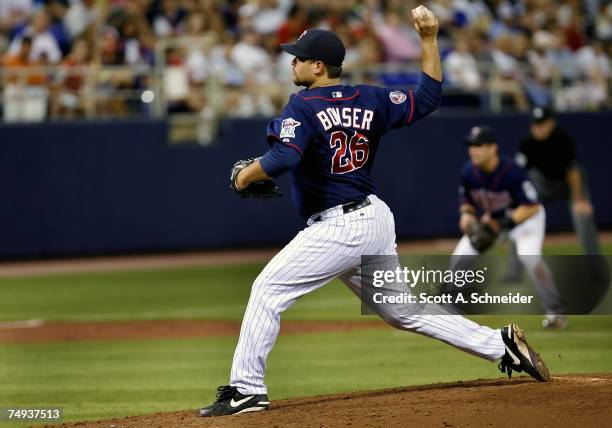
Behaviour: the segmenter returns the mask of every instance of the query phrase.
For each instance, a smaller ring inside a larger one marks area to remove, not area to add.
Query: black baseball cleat
[[[498,366],[501,371],[508,374],[510,379],[513,371],[522,372],[524,371],[539,381],[546,382],[551,380],[550,373],[544,362],[536,352],[526,342],[523,330],[515,324],[509,324],[508,326],[501,329],[502,338],[506,347],[506,351]]]
[[[216,396],[218,400],[209,406],[199,409],[199,415],[203,417],[207,417],[228,415],[266,410],[269,408],[269,401],[266,394],[254,395],[244,395],[239,392],[236,387],[228,385],[218,387]]]

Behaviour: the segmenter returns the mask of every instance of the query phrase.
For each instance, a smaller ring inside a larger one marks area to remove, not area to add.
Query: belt
[[[367,196],[363,199],[359,200],[350,202],[342,205],[343,214],[349,213],[371,205],[371,202]],[[311,219],[315,222],[321,221],[323,218],[321,214],[319,214]]]
[[[371,202],[368,197],[365,197],[364,199],[347,203],[342,205],[343,213],[345,214],[358,210],[367,206],[371,205]]]

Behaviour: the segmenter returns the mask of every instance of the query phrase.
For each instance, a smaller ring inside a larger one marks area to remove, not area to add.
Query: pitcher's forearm
[[[442,71],[437,39],[435,37],[422,40],[422,71],[437,81],[442,81]]]

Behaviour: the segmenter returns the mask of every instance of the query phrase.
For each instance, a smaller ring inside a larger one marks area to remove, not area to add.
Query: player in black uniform
[[[532,110],[529,133],[520,143],[519,152],[516,156],[517,163],[526,168],[529,176],[539,194],[539,198],[544,205],[559,200],[568,201],[575,229],[579,237],[583,252],[587,255],[600,255],[600,249],[585,172],[579,165],[576,158],[574,141],[558,124],[550,109],[541,107],[537,107]],[[511,281],[519,278],[522,269],[516,255],[516,245],[511,245],[508,261],[508,272],[505,279]],[[559,327],[558,323],[552,323],[545,320],[543,324],[546,327]]]

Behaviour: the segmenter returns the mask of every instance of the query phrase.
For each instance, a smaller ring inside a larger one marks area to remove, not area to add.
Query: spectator
[[[569,22],[564,28],[566,43],[569,48],[574,52],[581,48],[585,43],[585,36],[584,31],[582,27],[582,16],[580,12],[576,7],[572,7],[570,15]]]
[[[48,13],[45,9],[40,9],[33,15],[31,25],[27,27],[13,39],[13,41],[9,47],[9,53],[14,54],[20,52],[21,43],[25,35],[29,36],[32,40],[32,48],[29,55],[32,62],[38,62],[44,59],[49,61],[52,64],[56,64],[62,59],[62,53],[58,43],[49,30],[50,20]]]
[[[94,0],[73,0],[73,1],[64,19],[64,24],[71,38],[76,39],[91,27],[95,25],[100,16],[100,12],[96,6]]]
[[[256,84],[267,83],[273,82],[271,65],[272,61],[268,54],[259,44],[260,38],[254,30],[250,29],[244,33],[239,42],[234,47],[232,51],[232,60],[241,70],[245,75],[249,75]]]
[[[288,43],[294,40],[307,29],[307,21],[308,15],[306,9],[298,4],[294,4],[289,11],[286,21],[282,23],[277,32],[277,39],[278,43]]]
[[[513,55],[513,40],[511,36],[503,33],[496,41],[492,56],[497,72],[490,82],[491,90],[498,92],[503,95],[510,96],[513,101],[516,108],[523,111],[528,110],[529,106],[528,102],[522,87],[523,74],[518,61]]]
[[[590,108],[596,108],[602,106],[609,100],[608,97],[609,89],[608,82],[611,77],[609,59],[605,53],[603,43],[596,40],[591,43],[591,45],[584,46],[576,52],[576,62],[585,81],[585,107]]]
[[[420,46],[417,35],[413,28],[409,27],[406,22],[402,21],[399,14],[395,11],[388,11],[384,14],[384,18],[379,17],[375,18],[374,26],[376,34],[382,43],[385,54],[385,61],[398,62],[415,60],[421,56]]]
[[[166,37],[175,36],[179,34],[182,22],[186,15],[184,10],[180,6],[178,0],[161,0],[161,4],[159,12],[155,16],[153,20],[153,28],[154,32],[157,37]]]
[[[550,105],[552,95],[550,89],[554,79],[556,78],[557,72],[555,65],[547,51],[554,49],[557,42],[556,38],[552,34],[545,32],[538,32],[534,34],[532,48],[527,53],[527,59],[532,72],[528,84],[529,92],[535,106],[543,106]]]
[[[286,19],[288,10],[289,2],[276,0],[260,0],[259,5],[254,18],[252,22],[253,28],[256,32],[263,35],[274,34],[277,32]]]
[[[490,20],[491,16],[491,12],[483,0],[452,0],[452,7],[454,15],[454,20],[455,24],[461,27],[474,25],[481,19]]]
[[[70,50],[71,39],[66,28],[65,29],[64,21],[68,8],[68,0],[48,0],[47,7],[51,22],[49,30],[58,43],[63,55],[67,54]]]
[[[612,41],[612,2],[607,2],[609,3],[602,2],[600,6],[600,11],[595,17],[595,35],[597,39],[601,40],[605,40]]]
[[[4,120],[8,122],[29,121],[39,122],[45,119],[47,112],[48,93],[46,76],[43,71],[25,70],[27,68],[48,65],[44,53],[40,55],[37,61],[32,60],[33,40],[29,35],[23,35],[20,40],[18,51],[13,54],[9,53],[3,58],[4,78]]]
[[[502,1],[498,6],[496,15],[498,19],[495,19],[491,25],[489,32],[492,39],[494,40],[503,35],[511,36],[518,31],[515,19],[515,8],[508,1]]]
[[[272,61],[268,53],[259,44],[259,36],[254,30],[248,29],[243,35],[240,40],[233,48],[231,52],[231,59],[246,77],[244,90],[245,90],[244,98],[250,97],[253,103],[256,107],[256,112],[264,116],[273,115],[275,111],[272,98],[279,95],[278,89],[274,84],[272,68]]]
[[[0,33],[5,33],[10,37],[17,27],[26,23],[29,19],[33,11],[32,6],[32,0],[2,0],[0,3]]]
[[[58,78],[55,84],[53,101],[51,107],[51,113],[53,117],[59,117],[69,119],[84,116],[86,108],[83,97],[83,93],[85,86],[87,67],[90,63],[91,58],[88,45],[86,41],[82,39],[78,39],[73,44],[72,49],[68,56],[62,62],[58,74]]]
[[[100,70],[97,76],[97,86],[99,93],[97,98],[98,104],[96,107],[98,114],[105,116],[125,116],[129,112],[124,97],[120,96],[122,90],[133,88],[134,78],[133,74],[128,68],[105,68]],[[101,33],[98,51],[95,59],[95,63],[102,66],[115,66],[125,64],[124,51],[121,44],[120,34],[113,27],[107,27]]]
[[[146,35],[147,29],[140,25],[138,19],[130,15],[122,24],[120,33],[122,42],[123,63],[128,65],[149,64],[153,63],[153,54],[154,40],[149,47]]]
[[[446,78],[451,84],[455,85],[464,90],[469,91],[479,90],[482,85],[482,80],[476,60],[470,51],[468,42],[464,37],[460,37],[455,42],[455,50],[446,56],[443,64],[445,72]]]

